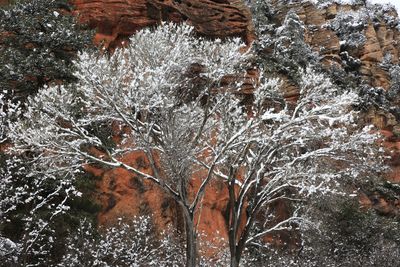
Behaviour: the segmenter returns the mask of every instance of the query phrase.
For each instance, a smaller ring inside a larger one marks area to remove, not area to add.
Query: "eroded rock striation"
[[[244,38],[247,42],[251,42],[254,38],[254,31],[252,23],[252,19],[248,7],[240,0],[185,0],[181,1],[173,0],[127,0],[123,1],[117,0],[75,0],[71,2],[75,5],[75,14],[79,17],[81,22],[97,29],[97,33],[95,39],[97,43],[103,42],[106,47],[116,47],[126,40],[136,31],[145,27],[153,26],[163,21],[167,21],[180,22],[184,21],[194,26],[198,33],[210,37],[221,38],[233,36],[239,36]]]
[[[281,24],[290,10],[294,10],[304,24],[306,31],[305,40],[320,57],[321,62],[328,68],[335,66],[341,68],[345,68],[349,67],[347,62],[350,57],[358,62],[357,73],[361,75],[362,79],[374,87],[381,87],[385,89],[390,89],[391,81],[388,71],[382,63],[389,61],[394,64],[399,63],[400,39],[400,32],[396,25],[398,18],[396,10],[392,9],[387,9],[380,14],[375,11],[370,10],[371,6],[366,7],[362,5],[342,5],[335,3],[325,6],[318,6],[308,1],[283,4],[277,1],[272,5],[274,8],[274,23]],[[354,44],[350,43],[355,35],[360,36],[359,44]],[[350,31],[347,33],[343,31]]]

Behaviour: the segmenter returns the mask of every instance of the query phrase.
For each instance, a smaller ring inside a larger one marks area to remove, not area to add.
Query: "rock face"
[[[215,37],[222,38],[232,36],[242,36],[247,42],[251,42],[254,38],[254,32],[250,12],[241,0],[184,0],[180,1],[174,0],[127,0],[123,1],[115,0],[73,0],[72,2],[75,6],[75,14],[79,17],[81,22],[97,29],[97,33],[95,39],[97,43],[103,42],[105,46],[113,48],[125,41],[136,31],[145,27],[153,26],[163,21],[167,21],[180,22],[185,21],[193,25],[198,33],[210,37]]]
[[[391,89],[392,83],[389,71],[385,63],[399,64],[400,42],[400,33],[399,28],[394,26],[393,21],[398,19],[398,15],[394,9],[383,11],[384,15],[376,16],[368,16],[364,19],[364,23],[361,27],[352,29],[364,36],[363,44],[356,48],[353,48],[345,45],[346,41],[340,33],[327,26],[341,14],[354,14],[365,8],[361,5],[346,5],[332,4],[323,8],[319,8],[313,4],[309,2],[286,4],[279,4],[278,0],[272,5],[276,7],[274,20],[278,25],[282,23],[289,10],[294,10],[304,24],[306,29],[305,41],[319,54],[321,61],[328,70],[334,67],[348,71],[346,64],[347,57],[351,57],[359,62],[359,66],[355,73],[361,77],[362,83],[366,83],[373,87],[380,87],[386,90]],[[384,145],[393,157],[393,160],[389,163],[392,167],[392,171],[389,175],[389,179],[394,182],[400,182],[400,162],[396,159],[400,158],[400,139],[397,129],[398,122],[394,116],[385,112],[373,109],[369,111],[367,118],[367,122],[372,123],[380,129],[381,129],[384,136]],[[291,86],[291,94],[295,95],[296,88]]]
[[[120,168],[108,170],[88,166],[86,170],[91,173],[102,178],[98,184],[97,197],[103,208],[98,217],[99,223],[106,226],[116,225],[118,218],[133,218],[139,215],[151,215],[152,221],[156,228],[162,230],[166,229],[170,226],[175,229],[180,236],[184,235],[183,218],[179,208],[174,200],[168,197],[160,188],[149,181],[144,181],[133,174],[125,170]],[[212,242],[213,247],[202,246],[202,253],[210,257],[215,256],[226,243],[228,230],[226,224],[225,215],[228,202],[228,191],[225,185],[220,182],[214,181],[206,190],[203,200],[198,211],[195,215],[195,221],[198,221],[198,230],[201,235],[200,242]],[[141,153],[133,153],[126,156],[122,159],[124,163],[131,165],[146,173],[151,173],[150,165],[147,161],[145,155]],[[189,193],[197,191],[201,184],[201,177],[194,177],[190,186]],[[283,217],[287,215],[283,208]]]
[[[346,66],[342,55],[347,54],[360,61],[360,67],[358,72],[367,83],[375,87],[381,87],[385,89],[389,89],[391,82],[386,68],[380,65],[384,62],[385,55],[391,54],[390,62],[396,64],[399,62],[400,43],[400,30],[389,23],[387,17],[397,18],[398,16],[395,10],[385,11],[385,16],[379,17],[366,17],[364,26],[353,30],[357,31],[365,37],[363,44],[355,49],[350,48],[345,46],[346,39],[340,36],[340,33],[329,27],[326,26],[342,14],[350,14],[359,12],[365,6],[332,4],[323,8],[318,7],[310,2],[287,4],[283,5],[275,1],[277,7],[275,20],[278,24],[282,22],[289,10],[294,10],[303,22],[306,28],[306,42],[321,56],[321,60],[329,69],[333,65],[342,68]]]

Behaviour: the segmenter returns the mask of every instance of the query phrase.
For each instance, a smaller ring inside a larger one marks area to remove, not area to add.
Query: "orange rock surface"
[[[180,214],[180,210],[175,201],[167,196],[162,189],[150,181],[146,181],[127,171],[125,169],[119,168],[108,170],[87,166],[86,170],[95,175],[103,177],[98,184],[97,197],[103,207],[98,217],[100,225],[114,225],[120,217],[131,218],[141,215],[151,215],[154,224],[158,229],[163,230],[172,225],[177,232],[184,236],[183,219]],[[228,231],[225,217],[228,200],[228,195],[226,186],[221,182],[213,181],[206,191],[197,213],[195,215],[195,222],[198,223],[198,230],[201,235],[199,239],[203,242],[212,242],[214,246],[210,247],[204,246],[203,252],[210,256],[214,255],[221,249],[216,250],[215,247],[222,247],[226,245],[227,235]],[[125,156],[122,160],[125,163],[135,167],[141,171],[147,173],[151,173],[151,169],[147,160],[143,153],[136,152]],[[195,192],[200,186],[203,176],[199,174],[191,182],[189,193]]]
[[[95,40],[96,43],[102,43],[107,47],[114,48],[126,40],[136,31],[145,27],[153,26],[163,21],[167,21],[180,22],[185,21],[193,25],[198,33],[211,37],[217,37],[221,38],[233,36],[240,36],[250,43],[254,38],[254,32],[250,12],[242,0],[186,0],[182,1],[170,0],[162,1],[158,0],[74,0],[72,2],[75,6],[75,13],[81,22],[97,29]]]
[[[340,45],[340,40],[335,32],[324,25],[332,20],[341,12],[346,12],[357,11],[361,9],[362,5],[346,5],[332,4],[324,8],[319,8],[310,2],[294,2],[286,5],[280,4],[278,0],[273,1],[277,7],[277,21],[282,22],[289,10],[294,9],[306,27],[306,40],[317,53],[322,57],[321,61],[328,67],[332,65],[341,66],[342,64],[340,54],[342,51]],[[388,25],[381,18],[377,21],[368,21],[368,25],[364,28],[362,33],[366,38],[364,45],[357,51],[347,51],[352,56],[361,60],[361,67],[359,71],[363,79],[373,86],[388,89],[391,83],[389,75],[387,71],[381,64],[384,60],[384,56],[388,53],[392,55],[391,59],[393,63],[398,63],[399,59],[400,45],[400,32],[398,28]],[[398,16],[395,10],[392,10],[386,14],[397,18]]]

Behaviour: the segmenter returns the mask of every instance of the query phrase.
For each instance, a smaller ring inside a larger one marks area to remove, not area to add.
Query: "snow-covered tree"
[[[6,154],[4,157],[5,164],[0,171],[0,195],[1,199],[0,204],[0,234],[1,238],[7,238],[15,242],[18,250],[9,255],[13,258],[5,258],[11,262],[9,266],[26,266],[30,264],[44,263],[50,265],[54,264],[58,256],[54,249],[62,243],[63,228],[66,223],[62,218],[70,218],[74,216],[70,210],[71,201],[80,195],[72,183],[71,176],[46,175],[42,176],[34,175],[29,175],[29,169],[32,163],[30,158],[22,156],[18,157],[14,156],[10,156]]]
[[[342,103],[342,115],[348,114],[355,106],[360,109],[375,103],[377,99],[381,100],[386,93],[381,89],[367,90],[372,93],[365,94],[357,87],[361,80],[357,71],[361,63],[357,58],[357,51],[365,42],[364,31],[368,21],[376,21],[375,11],[371,11],[363,7],[359,7],[359,11],[339,12],[335,18],[322,27],[329,27],[335,31],[341,40],[342,48],[348,50],[341,53],[344,68],[339,71],[334,69],[325,72],[333,78],[332,83],[340,84],[341,88],[329,82],[329,78],[308,70],[304,74],[304,67],[310,63],[316,69],[320,67],[310,48],[304,41],[305,26],[294,12],[295,8],[288,12],[281,26],[273,32],[274,25],[268,23],[277,22],[277,20],[270,20],[266,17],[273,17],[265,11],[275,12],[270,8],[266,8],[271,1],[259,1],[253,1],[253,10],[258,11],[255,16],[258,23],[254,23],[263,34],[259,36],[261,45],[259,60],[267,71],[271,72],[278,71],[285,74],[301,91],[299,101],[296,109],[303,109],[299,106],[305,105],[314,108],[321,108],[321,105],[327,107],[344,99],[340,99],[343,92],[353,90],[352,96],[347,103]],[[262,193],[262,186],[255,189],[249,186],[248,192],[239,186],[237,181],[231,180],[231,214],[236,214],[237,218],[231,216],[231,251],[235,251],[240,260],[240,252],[246,245],[246,231],[251,235],[263,234],[262,228],[269,234],[280,233],[273,228],[279,220],[273,213],[274,202],[269,206],[261,208],[252,215],[259,219],[252,221],[248,219],[249,225],[253,225],[253,231],[243,227],[241,219],[252,214],[248,206],[249,202],[262,204],[264,200],[268,203],[270,196],[266,192]],[[332,153],[335,157],[330,156],[317,159],[314,155],[309,155],[304,163],[301,159],[294,161],[301,166],[295,166],[294,174],[304,180],[308,177],[313,177],[312,172],[321,177],[330,173],[333,175],[331,181],[348,177],[354,182],[357,177],[347,175],[344,171],[353,168],[363,167],[362,154],[375,161],[372,155],[379,154],[373,144],[364,146],[363,141],[359,140],[364,149],[351,148],[350,143],[347,152],[343,150]],[[296,137],[290,146],[296,147],[297,152],[293,154],[289,149],[284,155],[271,155],[272,164],[266,168],[278,169],[274,162],[287,163],[284,159],[277,160],[275,156],[285,158],[289,160],[294,160],[293,156],[319,149],[335,145],[334,142],[346,144],[361,128],[355,124],[362,120],[363,114],[358,117],[358,113],[353,113],[354,121],[335,123],[327,126],[327,121],[318,116],[309,121],[306,117],[303,117],[316,134],[299,144],[295,145]],[[313,100],[306,104],[309,100],[303,98],[308,94],[303,89],[308,82],[308,87],[315,88],[316,92],[320,86],[330,88],[327,93],[325,88],[318,94],[326,99]],[[277,196],[281,195],[285,198],[300,199],[305,199],[303,194],[299,195],[296,189],[291,188],[290,190],[282,190]],[[359,180],[375,179],[373,172],[379,171],[379,163],[376,169],[364,170],[364,174],[358,176]],[[247,169],[242,166],[236,170],[240,177],[246,177],[246,173],[251,171],[251,168]],[[285,5],[295,1],[274,1],[273,7],[282,6],[282,10],[286,9]],[[247,244],[268,249],[262,241],[263,235],[259,235],[258,242]],[[275,95],[268,103],[276,102],[278,106],[285,102],[283,98]],[[310,1],[321,6],[326,6],[338,1]],[[250,161],[245,159],[246,153],[244,157],[237,157],[238,161],[255,162],[252,156]],[[281,108],[289,117],[295,110]],[[335,131],[325,136],[320,135],[332,127]],[[348,129],[340,135],[337,131],[339,126]],[[293,218],[288,218],[287,224],[294,227]],[[283,261],[276,266],[287,266],[289,262]],[[269,259],[261,264],[275,265]],[[243,201],[240,208],[240,196],[246,200],[245,194],[247,194],[247,201]],[[361,136],[368,137],[369,133],[360,131]],[[274,173],[268,175],[270,180],[274,182]],[[301,132],[297,134],[295,129],[294,136],[298,135],[303,140]],[[326,115],[331,116],[333,110],[329,110]],[[306,131],[306,124],[304,124],[301,131]],[[281,123],[285,124],[285,121],[275,123],[275,127]],[[310,168],[305,171],[298,167]],[[298,266],[308,266],[303,262]],[[277,143],[281,142],[279,138],[275,138]],[[383,20],[393,21],[390,17]],[[306,80],[317,81],[313,84]],[[297,204],[292,204],[294,211]],[[340,113],[333,115],[339,118]],[[329,164],[325,164],[324,160],[328,160]],[[275,11],[282,11],[278,7]],[[235,166],[231,162],[228,166]],[[324,185],[323,189],[330,189]],[[337,240],[338,244],[344,240]],[[297,183],[291,180],[292,185]],[[262,41],[266,44],[264,49]],[[361,91],[360,97],[356,95]],[[269,26],[268,32],[265,25]],[[308,174],[303,177],[303,172]],[[370,97],[371,94],[378,97]],[[284,142],[292,142],[289,139]],[[254,203],[250,207],[256,207]],[[261,195],[265,196],[263,201]],[[393,91],[392,95],[397,94]],[[285,176],[290,179],[289,175]]]
[[[315,66],[319,65],[317,55],[305,41],[306,27],[294,10],[290,10],[281,22],[273,17],[280,12],[273,9],[274,5],[266,3],[267,1],[260,0],[254,2],[253,8],[256,13],[256,22],[257,30],[260,34],[254,45],[257,56],[257,61],[267,73],[278,73],[286,75],[292,83],[297,84],[300,82],[300,74],[308,65]],[[278,6],[284,4],[280,3]]]
[[[298,211],[282,221],[275,221],[269,205],[277,201],[298,200],[318,192],[325,193],[334,191],[335,185],[344,179],[352,180],[378,170],[375,164],[377,157],[374,148],[375,137],[368,128],[358,127],[352,105],[357,103],[357,95],[350,92],[340,94],[326,77],[309,69],[301,75],[301,93],[296,108],[290,108],[280,94],[278,81],[261,78],[255,82],[255,99],[252,107],[242,106],[240,94],[241,76],[251,53],[241,53],[242,44],[239,40],[209,41],[194,36],[192,26],[165,24],[153,30],[142,30],[132,37],[127,48],[117,50],[111,57],[81,54],[76,75],[80,81],[76,85],[51,87],[40,91],[36,97],[29,99],[24,117],[11,124],[8,134],[13,143],[10,153],[17,154],[30,153],[34,160],[28,171],[30,176],[71,177],[84,165],[94,163],[113,168],[123,168],[144,179],[148,179],[164,190],[180,207],[185,223],[186,251],[186,266],[195,266],[198,262],[194,216],[211,179],[220,179],[228,184],[229,192],[229,243],[231,255],[231,266],[238,266],[245,247],[252,245],[262,246],[262,237],[277,230],[287,229],[302,220]],[[113,124],[113,134],[121,137],[121,143],[110,143],[109,138],[92,129],[99,124]],[[151,171],[145,172],[142,167],[126,164],[124,156],[133,152],[142,154],[145,164]],[[193,179],[200,179],[200,187],[193,187]],[[236,74],[232,82],[223,77],[230,74]]]
[[[260,36],[273,29],[273,24],[271,20],[273,13],[273,8],[270,2],[265,0],[249,0],[247,3],[252,12],[253,22],[258,36]]]
[[[338,13],[334,20],[330,21],[330,27],[336,32],[339,37],[341,41],[341,46],[345,47],[347,51],[361,47],[365,43],[366,39],[363,31],[366,27],[368,23],[368,15],[365,9],[362,9],[358,11],[346,12],[342,12]]]
[[[229,137],[224,139],[225,132],[238,132],[241,136],[224,151],[224,157],[214,169],[216,175],[228,181],[229,192],[229,240],[231,255],[231,266],[238,266],[244,249],[249,246],[264,246],[263,237],[284,229],[290,229],[303,221],[297,209],[287,218],[275,218],[273,205],[280,201],[302,201],[315,194],[336,193],[339,189],[338,185],[343,182],[373,179],[384,169],[376,142],[377,137],[370,133],[372,128],[357,126],[357,112],[352,111],[353,107],[360,100],[354,92],[339,93],[338,88],[332,84],[326,76],[308,69],[302,74],[300,97],[294,109],[289,108],[280,94],[276,81],[260,82],[255,92],[255,104],[250,108],[251,118],[241,112],[239,104],[222,105],[226,110],[219,112],[222,124],[217,124],[217,143],[229,143]]]
[[[282,66],[288,70],[293,71],[300,67],[304,68],[308,65],[312,64],[316,62],[316,58],[312,51],[310,46],[304,41],[305,35],[305,27],[304,23],[300,20],[299,16],[291,9],[287,14],[282,24],[276,31],[277,38],[275,42],[274,52],[274,56],[281,62]]]
[[[13,146],[12,141],[7,136],[10,131],[9,125],[18,120],[23,112],[20,104],[7,100],[5,94],[0,94],[0,240],[15,243],[12,253],[5,253],[1,258],[6,266],[23,266],[27,264],[44,263],[51,265],[52,260],[57,257],[54,252],[54,247],[63,231],[59,231],[64,222],[59,218],[70,212],[71,201],[82,194],[75,189],[75,179],[79,173],[79,169],[69,173],[65,173],[61,176],[54,172],[49,172],[45,175],[37,175],[30,171],[35,157],[28,153],[13,154],[7,152],[7,148]],[[70,214],[70,218],[75,215]],[[81,210],[82,214],[86,211]]]
[[[159,186],[178,203],[184,215],[187,247],[187,266],[194,266],[197,260],[196,233],[194,226],[194,215],[207,185],[213,176],[212,170],[204,172],[204,167],[194,161],[200,159],[203,164],[212,168],[224,155],[225,147],[233,144],[241,133],[229,132],[233,139],[227,144],[218,144],[218,149],[210,152],[208,143],[212,142],[214,133],[213,126],[217,118],[216,110],[227,101],[214,97],[214,90],[231,90],[220,83],[226,74],[241,73],[236,71],[245,61],[249,55],[239,51],[243,43],[237,39],[223,42],[219,40],[208,41],[194,37],[192,28],[186,25],[178,26],[170,24],[162,26],[153,30],[142,30],[132,37],[130,45],[125,49],[117,50],[110,58],[84,54],[80,56],[79,70],[76,74],[80,81],[76,86],[70,87],[62,86],[43,89],[36,97],[29,100],[24,117],[10,127],[9,136],[13,142],[11,153],[21,154],[30,151],[34,156],[34,163],[29,170],[31,175],[39,175],[44,176],[56,174],[62,177],[73,174],[84,164],[102,164],[109,167],[119,167],[124,168],[144,179],[148,179]],[[123,141],[119,144],[111,145],[107,139],[92,130],[96,124],[116,124],[115,134],[121,135]],[[136,151],[144,154],[146,164],[151,168],[152,173],[145,173],[137,167],[128,165],[123,161],[123,156]],[[189,194],[192,178],[201,172],[201,185],[193,195]]]

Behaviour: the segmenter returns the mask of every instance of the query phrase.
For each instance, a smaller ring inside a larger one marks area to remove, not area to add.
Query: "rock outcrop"
[[[345,63],[343,59],[343,54],[347,53],[354,58],[360,60],[360,66],[358,72],[366,82],[375,87],[381,87],[385,89],[389,89],[391,82],[388,71],[382,65],[386,56],[390,54],[390,61],[395,64],[399,63],[400,41],[400,31],[390,23],[398,17],[397,13],[394,9],[386,11],[381,17],[375,16],[369,16],[366,14],[364,27],[356,28],[365,38],[364,43],[356,49],[351,49],[345,45],[346,40],[341,38],[340,34],[330,27],[328,25],[341,14],[360,12],[363,8],[365,13],[367,11],[363,5],[340,5],[335,3],[324,7],[318,7],[310,2],[298,2],[287,4],[280,4],[278,0],[276,3],[271,5],[276,6],[274,22],[278,24],[282,22],[289,10],[294,10],[303,22],[306,28],[306,35],[305,40],[319,55],[325,66],[329,68],[333,65],[341,68],[345,67]]]
[[[156,228],[164,230],[171,226],[176,230],[178,235],[184,235],[183,218],[179,208],[174,200],[164,193],[160,188],[150,181],[146,181],[123,169],[119,168],[108,170],[87,165],[86,170],[95,176],[102,177],[101,181],[98,183],[97,198],[102,204],[103,208],[98,217],[100,225],[108,226],[115,225],[119,218],[133,218],[140,215],[151,215],[152,221]],[[225,217],[228,201],[228,190],[223,182],[213,181],[210,186],[206,189],[205,194],[198,211],[195,215],[195,221],[198,222],[198,229],[201,242],[211,242],[213,246],[204,246],[202,252],[210,257],[214,257],[219,250],[215,248],[220,248],[226,245],[227,235],[228,231]],[[143,153],[131,153],[122,159],[123,162],[137,168],[141,171],[147,173],[151,173],[150,165]],[[197,191],[201,184],[201,177],[194,177],[190,185],[189,194]],[[285,210],[283,210],[282,216],[287,216]]]
[[[186,0],[182,1],[170,0],[127,0],[123,1],[115,0],[73,0],[72,2],[75,6],[75,13],[81,21],[98,30],[95,39],[95,43],[102,43],[107,47],[114,48],[130,37],[133,33],[142,28],[156,25],[163,21],[167,21],[180,22],[184,21],[193,25],[198,33],[209,37],[220,38],[235,36],[239,36],[248,42],[254,40],[254,31],[250,12],[242,0]]]

